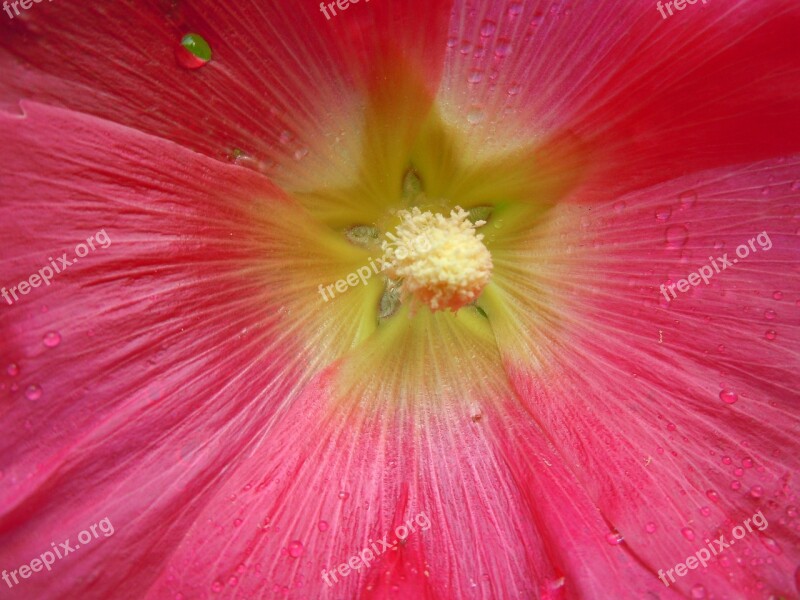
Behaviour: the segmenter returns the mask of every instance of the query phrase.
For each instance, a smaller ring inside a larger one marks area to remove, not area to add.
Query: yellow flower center
[[[398,212],[401,222],[382,244],[384,271],[388,276],[401,282],[401,297],[427,305],[433,312],[448,309],[455,311],[474,302],[488,283],[493,266],[490,253],[482,241],[483,235],[476,233],[476,228],[484,225],[485,221],[470,222],[466,211],[457,206],[451,212],[449,217],[415,208]]]

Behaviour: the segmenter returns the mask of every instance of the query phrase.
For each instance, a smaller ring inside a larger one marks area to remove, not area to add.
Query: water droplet
[[[655,523],[653,522],[648,522],[645,527],[645,530],[649,533],[653,533],[656,531],[657,527]]]
[[[468,113],[467,119],[470,124],[477,124],[481,122],[484,118],[484,114],[481,108],[477,107],[472,107]]]
[[[510,3],[507,11],[509,16],[513,18],[518,16],[522,13],[523,7],[522,2],[515,1]]]
[[[695,538],[695,534],[693,530],[693,529],[686,527],[681,530],[683,537],[689,541],[693,541]]]
[[[734,469],[734,474],[735,476],[740,477],[744,475],[744,470],[740,467],[738,467]]]
[[[309,152],[309,149],[305,147],[301,147],[295,151],[293,155],[295,159],[296,160],[300,160],[306,156]]]
[[[299,558],[303,554],[304,550],[303,544],[299,540],[295,540],[289,543],[288,552],[291,557],[295,558]]]
[[[656,220],[664,222],[670,218],[672,212],[670,207],[666,206],[667,207],[661,207],[655,210],[655,216]]]
[[[686,244],[688,237],[688,232],[687,228],[681,225],[674,225],[666,228],[665,238],[667,247],[673,249],[682,247]]]
[[[233,524],[236,528],[237,527],[241,526],[243,522],[242,519],[238,518],[234,520]]]
[[[518,95],[521,90],[521,85],[517,84],[519,83],[513,83],[509,88],[507,93],[510,96]]]
[[[706,506],[700,507],[700,511],[703,516],[710,516],[711,512],[711,511],[710,507]]]
[[[43,339],[44,345],[49,348],[53,348],[57,347],[60,343],[62,338],[58,332],[54,331],[49,331],[51,332],[46,333]]]
[[[506,38],[502,38],[497,41],[495,49],[495,55],[499,58],[503,58],[507,56],[511,53],[511,45],[510,41]]]
[[[229,580],[229,584],[231,587],[235,587],[238,583],[239,579],[235,576],[231,576]]]
[[[701,600],[706,598],[707,594],[705,589],[703,585],[697,584],[691,588],[691,595],[692,599],[697,600]]]
[[[775,291],[773,294],[773,299],[777,301],[778,301],[782,300],[783,296],[783,293],[780,291]]]
[[[38,384],[32,384],[27,387],[25,391],[25,395],[28,400],[35,401],[41,398],[43,394],[43,390]]]
[[[18,375],[19,373],[19,366],[15,363],[10,363],[7,367],[6,371],[9,376],[14,377]]]
[[[717,492],[711,489],[707,490],[706,495],[709,499],[711,501],[715,503],[719,502],[720,498]]]
[[[460,50],[461,54],[466,55],[470,53],[472,48],[472,43],[467,40],[463,40],[460,45]]]
[[[764,315],[765,319],[769,320],[773,320],[776,316],[776,312],[775,311],[771,309],[767,309],[764,313]]]
[[[669,431],[675,431],[676,429],[676,427],[674,423],[670,422],[666,424],[666,429]]]
[[[762,543],[767,549],[769,551],[774,554],[779,555],[783,553],[782,549],[775,540],[767,536],[763,535],[760,538]]]
[[[469,73],[468,78],[468,82],[474,84],[480,83],[482,79],[483,75],[483,71],[479,69],[472,69]]]
[[[763,487],[759,485],[755,485],[751,488],[750,493],[750,495],[755,498],[759,498],[763,496]]]
[[[223,584],[218,580],[216,580],[212,583],[211,587],[212,591],[216,592],[220,592],[223,588]]]
[[[607,543],[614,545],[619,545],[624,541],[624,537],[618,532],[614,531],[607,534],[606,539]]]
[[[338,495],[338,497],[342,500],[346,500],[349,496],[350,495],[348,492],[344,491],[340,491]]]
[[[723,389],[719,394],[719,398],[724,402],[728,404],[734,404],[738,400],[738,396],[733,390]]]
[[[793,505],[790,505],[786,507],[786,513],[790,518],[794,518],[798,516],[798,511],[797,507]]]
[[[771,341],[776,339],[777,335],[777,333],[773,330],[767,330],[765,333],[765,337],[766,339]]]
[[[791,190],[793,191],[797,191],[800,190],[800,180],[796,180],[791,186]]]
[[[683,210],[691,208],[695,205],[698,197],[697,193],[693,191],[688,191],[680,194],[679,196],[680,208]]]
[[[480,32],[481,36],[485,37],[489,37],[495,32],[496,28],[496,23],[490,20],[484,20],[481,24],[480,28]]]
[[[740,489],[741,487],[741,483],[737,480],[735,480],[731,482],[730,487],[732,490],[736,491]]]
[[[184,36],[181,41],[176,50],[176,57],[179,64],[183,67],[189,69],[196,69],[201,67],[210,61],[212,53],[209,45],[203,37],[194,33],[189,33]]]
[[[325,532],[329,529],[329,525],[326,521],[322,520],[318,522],[318,528],[321,532]]]

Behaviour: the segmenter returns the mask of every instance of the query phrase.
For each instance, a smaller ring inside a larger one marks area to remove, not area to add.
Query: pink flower
[[[58,1],[11,7],[0,28],[0,167],[3,310],[0,314],[0,588],[19,598],[790,598],[799,595],[798,438],[800,103],[799,5],[793,0],[674,3],[667,20],[652,1],[457,3],[424,0],[316,3],[169,1],[73,3]]]

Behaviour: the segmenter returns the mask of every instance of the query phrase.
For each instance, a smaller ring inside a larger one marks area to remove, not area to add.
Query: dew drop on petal
[[[485,37],[489,37],[495,32],[496,28],[496,22],[489,20],[484,20],[481,24],[480,28],[480,32],[481,36]]]
[[[740,489],[741,487],[741,482],[737,480],[731,481],[730,488],[735,491]]]
[[[773,320],[776,316],[776,312],[775,311],[771,309],[767,309],[764,313],[764,315],[765,319],[769,320]]]
[[[481,83],[483,75],[483,71],[479,69],[472,69],[469,73],[468,78],[468,82],[474,84]]]
[[[771,341],[776,339],[777,335],[777,333],[773,330],[767,330],[765,333],[765,337],[766,339]]]
[[[692,191],[687,191],[679,195],[680,208],[685,210],[686,209],[693,207],[697,200],[698,196],[696,192]]]
[[[618,545],[622,543],[624,539],[622,535],[618,532],[614,531],[607,534],[606,537],[606,541],[611,545]]]
[[[218,580],[217,580],[212,583],[211,588],[213,592],[220,592],[223,588],[223,584]]]
[[[750,495],[755,498],[759,498],[763,496],[763,487],[759,485],[755,485],[751,488],[750,493]]]
[[[25,391],[25,395],[28,400],[35,401],[41,398],[43,391],[41,387],[37,384],[32,384],[27,387]]]
[[[731,390],[726,389],[719,392],[719,398],[724,402],[728,404],[734,404],[738,400],[738,396],[735,392]]]
[[[703,585],[697,584],[691,588],[691,598],[695,600],[701,600],[706,598],[707,596],[706,590]]]
[[[779,555],[783,553],[782,549],[775,540],[767,536],[762,535],[760,538],[762,543],[767,549],[769,551],[774,554]]]
[[[477,107],[472,107],[467,115],[467,119],[470,124],[477,124],[484,120],[484,114],[481,108]]]
[[[507,93],[510,96],[518,95],[521,90],[521,85],[517,84],[519,83],[513,83],[509,88]]]
[[[695,539],[695,534],[693,530],[693,529],[686,527],[681,530],[681,532],[685,539],[692,541]]]
[[[707,490],[706,495],[709,499],[711,501],[715,503],[718,503],[720,498],[717,492],[713,490]]]
[[[657,208],[655,212],[655,216],[656,220],[663,222],[668,220],[671,215],[671,208],[668,206]]]
[[[189,33],[182,38],[176,50],[176,59],[181,66],[188,69],[196,69],[201,67],[209,62],[211,58],[211,51],[210,47],[204,38],[198,34],[194,33]]]
[[[295,540],[289,543],[288,552],[291,557],[295,558],[299,558],[303,554],[304,550],[303,544],[299,540]]]
[[[338,496],[341,500],[345,500],[349,497],[349,493],[345,491],[340,491],[338,495]]]
[[[668,248],[674,249],[683,247],[686,243],[688,238],[688,232],[687,228],[681,225],[674,225],[667,228],[665,234],[665,240]]]
[[[19,366],[15,363],[10,363],[7,367],[6,371],[9,376],[14,377],[18,375],[19,373]]]
[[[511,52],[511,44],[509,40],[505,38],[500,38],[497,42],[495,49],[495,54],[498,58],[502,58],[508,56]]]
[[[773,294],[773,299],[778,301],[783,299],[783,293],[780,291],[775,291]]]
[[[329,525],[326,521],[322,520],[318,522],[318,528],[321,532],[325,532],[329,529]]]
[[[58,332],[54,331],[49,331],[51,332],[46,333],[43,339],[44,345],[49,348],[53,348],[57,347],[60,343],[62,338]]]
[[[519,16],[522,12],[523,6],[522,2],[514,1],[509,4],[507,12],[510,17],[515,17]]]
[[[657,527],[655,523],[653,522],[648,522],[645,527],[645,530],[649,533],[653,533],[656,531]]]
[[[711,512],[711,510],[708,506],[704,506],[700,508],[700,511],[703,516],[710,516]]]

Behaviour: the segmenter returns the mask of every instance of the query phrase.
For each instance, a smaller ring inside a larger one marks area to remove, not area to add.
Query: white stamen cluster
[[[454,311],[475,301],[489,280],[493,266],[490,253],[482,241],[483,235],[476,233],[475,229],[486,223],[480,220],[473,224],[468,219],[468,213],[459,207],[452,210],[449,217],[427,211],[423,213],[416,207],[409,211],[402,211],[398,214],[402,220],[393,233],[386,233],[387,240],[382,243],[384,270],[389,277],[402,281],[401,294],[404,299],[410,297],[429,306],[432,311],[449,309]]]

